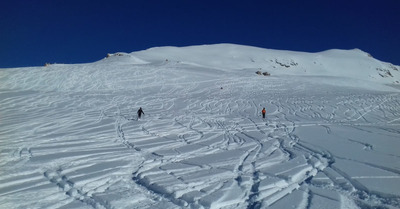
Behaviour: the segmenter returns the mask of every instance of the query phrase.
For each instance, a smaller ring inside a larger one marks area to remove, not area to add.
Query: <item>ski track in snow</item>
[[[400,208],[400,155],[398,151],[400,134],[400,94],[341,88],[306,83],[294,84],[290,78],[260,78],[244,72],[238,78],[227,73],[201,74],[201,68],[171,62],[136,66],[122,65],[115,71],[99,70],[96,64],[86,66],[74,65],[51,69],[28,70],[10,75],[1,83],[0,158],[0,208],[250,208],[367,208],[371,207]],[[142,119],[137,120],[136,111],[141,105],[146,113]],[[260,114],[262,107],[267,107],[267,118],[262,120]],[[184,73],[180,70],[189,68]]]

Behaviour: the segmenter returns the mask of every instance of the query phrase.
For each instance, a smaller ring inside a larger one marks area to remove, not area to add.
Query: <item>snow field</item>
[[[240,55],[232,52],[228,57],[237,56],[238,60],[225,68],[222,60],[203,61],[212,58],[193,56],[181,62],[176,62],[184,56],[176,52],[168,61],[155,55],[164,53],[155,49],[146,52],[108,58],[95,63],[76,65],[55,65],[43,68],[4,69],[0,78],[0,168],[0,207],[9,208],[261,208],[400,208],[400,164],[398,151],[400,130],[400,94],[397,90],[382,86],[377,92],[369,89],[325,84],[336,81],[337,77],[318,77],[320,82],[312,81],[314,77],[279,74],[271,77],[257,76]],[[294,53],[293,58],[279,58],[278,63],[290,63],[296,56],[308,61],[307,57]],[[136,111],[141,106],[146,114],[138,121]],[[267,110],[267,118],[262,120],[260,112],[264,106]],[[296,61],[298,67],[305,67],[303,62]],[[320,55],[334,57],[329,51]],[[262,57],[253,57],[255,64]]]

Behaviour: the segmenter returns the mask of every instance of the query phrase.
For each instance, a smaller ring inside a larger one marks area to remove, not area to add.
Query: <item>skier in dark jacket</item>
[[[138,116],[138,119],[140,119],[142,114],[144,114],[144,113],[141,107],[140,108],[137,112]]]

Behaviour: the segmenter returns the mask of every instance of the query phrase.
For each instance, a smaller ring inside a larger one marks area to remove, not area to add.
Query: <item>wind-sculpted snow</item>
[[[54,65],[44,68],[7,69],[1,71],[0,94],[0,208],[227,208],[400,208],[400,118],[400,94],[398,90],[380,91],[343,87],[311,82],[309,77],[289,76],[264,77],[247,70],[231,72],[169,61],[165,62],[133,64],[106,61],[98,63],[79,65]],[[141,106],[146,114],[138,121],[136,111]],[[263,107],[267,109],[267,119],[262,119],[260,114]]]

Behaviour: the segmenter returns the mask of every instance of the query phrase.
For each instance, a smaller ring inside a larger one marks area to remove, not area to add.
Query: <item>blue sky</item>
[[[400,0],[383,0],[379,1],[365,0],[330,1],[312,0],[305,1],[291,0],[250,0],[246,1],[204,0],[200,1],[188,0],[150,0],[136,1],[120,0],[116,1],[62,0],[10,0],[0,2],[0,68],[30,66],[40,66],[46,63],[84,63],[97,61],[105,57],[107,53],[138,51],[157,46],[183,46],[222,43],[232,43],[267,48],[311,52],[316,52],[331,49],[349,49],[358,48],[369,53],[377,59],[395,64],[400,65]]]

